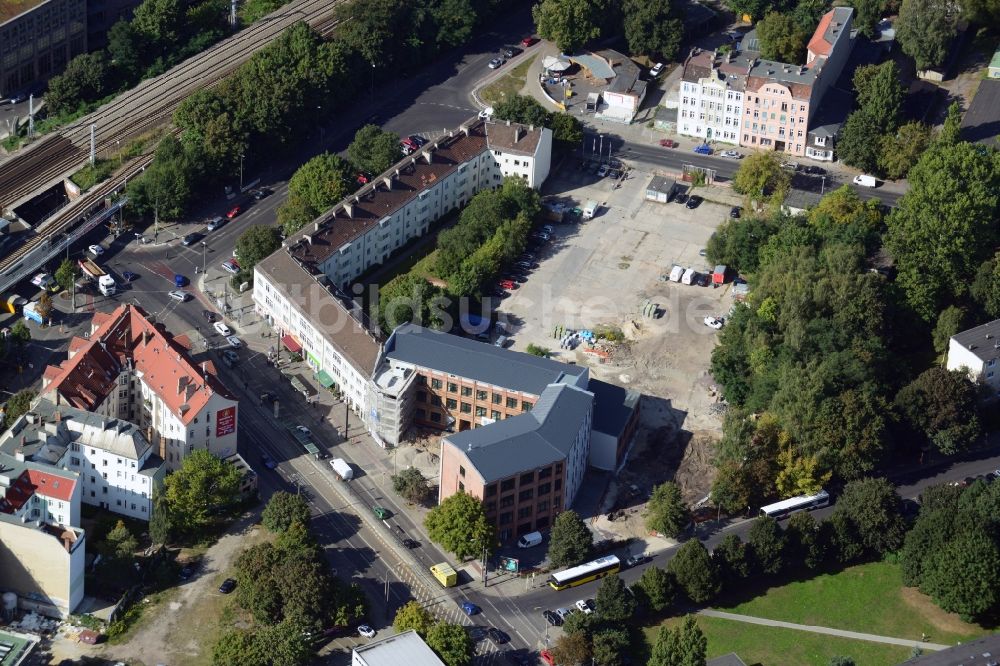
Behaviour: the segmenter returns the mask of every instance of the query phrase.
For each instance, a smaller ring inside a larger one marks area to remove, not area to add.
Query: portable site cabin
[[[714,270],[712,274],[712,281],[713,285],[720,285],[724,284],[727,267],[724,265],[717,265]]]

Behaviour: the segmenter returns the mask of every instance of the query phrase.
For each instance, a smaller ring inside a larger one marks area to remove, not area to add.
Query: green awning
[[[319,381],[322,386],[326,388],[329,388],[335,384],[335,382],[329,374],[322,370],[321,370],[315,374],[315,378]]]

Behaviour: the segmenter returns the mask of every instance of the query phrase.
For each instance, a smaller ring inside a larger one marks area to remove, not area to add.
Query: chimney
[[[433,162],[432,151],[430,150],[425,150],[422,154],[427,164],[432,164]],[[436,145],[435,143],[435,147],[436,149]]]
[[[320,221],[317,220],[314,224],[314,232],[319,232],[321,229],[321,225]]]
[[[519,125],[518,127],[515,127],[514,134],[514,143],[516,144],[522,137],[522,129]]]
[[[54,420],[57,424],[61,422],[61,412],[57,409],[54,414]]]
[[[22,448],[18,447],[15,451],[15,457],[16,461],[21,462],[25,462],[25,456]],[[22,437],[22,444],[24,443]]]
[[[343,209],[349,218],[353,217],[353,204],[349,203],[344,203],[343,205]]]
[[[462,129],[462,131],[466,137],[470,136],[470,128],[467,126],[463,125],[461,129]]]
[[[509,128],[510,124],[510,122],[509,118],[506,122],[506,124]]]
[[[304,234],[303,237],[306,242],[310,245],[314,244],[313,243],[313,239],[312,236],[308,234]]]
[[[392,190],[392,176],[388,176],[383,179],[383,182],[387,190]]]

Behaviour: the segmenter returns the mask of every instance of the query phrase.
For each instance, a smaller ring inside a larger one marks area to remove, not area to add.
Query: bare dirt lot
[[[593,377],[641,391],[644,395],[642,424],[626,467],[614,485],[624,488],[634,483],[646,491],[653,485],[671,477],[680,482],[690,503],[707,495],[711,480],[711,456],[721,428],[721,411],[708,373],[709,359],[718,333],[704,324],[705,316],[726,316],[732,304],[729,284],[717,289],[660,280],[675,264],[711,273],[701,252],[716,227],[727,217],[731,206],[740,203],[738,196],[722,187],[696,188],[706,200],[693,210],[676,203],[655,203],[644,200],[651,174],[634,171],[618,190],[611,181],[578,169],[575,160],[548,179],[544,193],[582,206],[588,199],[602,203],[596,218],[577,224],[555,226],[555,239],[537,255],[538,267],[501,307],[512,333],[513,348],[523,352],[530,343],[551,350],[553,358],[588,366]],[[625,341],[602,346],[594,353],[586,342],[573,349],[559,349],[558,328],[578,329],[608,328],[622,332]],[[614,531],[641,531],[641,520],[614,523]],[[652,301],[663,315],[655,319],[644,315],[643,307]],[[604,511],[615,506],[616,489],[613,484],[605,500]]]

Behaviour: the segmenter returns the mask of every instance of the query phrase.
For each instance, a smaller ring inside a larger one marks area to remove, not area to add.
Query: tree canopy
[[[903,52],[914,59],[917,69],[927,69],[945,64],[948,53],[948,49],[957,33],[958,23],[960,16],[960,7],[954,3],[946,2],[942,0],[902,0],[897,18],[894,23],[896,38]]]
[[[588,42],[601,34],[601,4],[596,0],[543,0],[532,8],[532,13],[539,35],[545,39],[555,42],[560,51],[567,53],[574,53]]]
[[[811,30],[801,27],[792,14],[773,11],[768,13],[755,24],[761,49],[761,53],[764,58],[781,62],[797,63],[804,60],[806,43],[811,34]]]
[[[587,560],[591,555],[593,544],[593,535],[576,512],[571,510],[567,510],[560,513],[554,521],[550,536],[550,541],[547,556],[554,567],[564,567],[577,565]]]
[[[196,449],[183,459],[180,469],[166,477],[164,484],[165,499],[176,522],[177,526],[192,534],[200,532],[212,524],[219,514],[220,509],[233,506],[238,500],[241,481],[241,475],[235,466],[218,458],[205,449]]]
[[[688,598],[695,603],[703,603],[715,597],[721,591],[721,585],[716,568],[703,544],[698,540],[690,540],[683,544],[668,564],[667,571],[675,576],[678,584]]]
[[[962,371],[949,371],[937,366],[925,371],[900,391],[896,398],[895,404],[911,429],[926,442],[946,454],[954,454],[970,448],[980,436],[982,431],[977,412],[976,388]]]
[[[297,522],[304,525],[308,524],[310,517],[310,507],[300,495],[277,490],[270,498],[262,514],[262,524],[272,532],[283,532],[289,529],[293,523]]]
[[[351,162],[362,170],[377,176],[385,171],[402,158],[400,150],[400,137],[392,132],[385,131],[376,125],[369,124],[364,126],[356,132],[354,139],[348,147],[348,155]]]
[[[632,53],[656,55],[668,60],[676,60],[684,35],[683,16],[672,0],[625,0],[623,4],[624,26],[625,38]]]
[[[424,523],[430,538],[460,559],[482,556],[484,548],[491,550],[494,527],[488,523],[483,506],[480,500],[463,492],[458,492],[447,498],[429,512]]]
[[[682,499],[680,486],[673,482],[665,482],[654,487],[652,493],[647,503],[645,518],[647,528],[671,538],[677,538],[690,521],[689,513]]]

